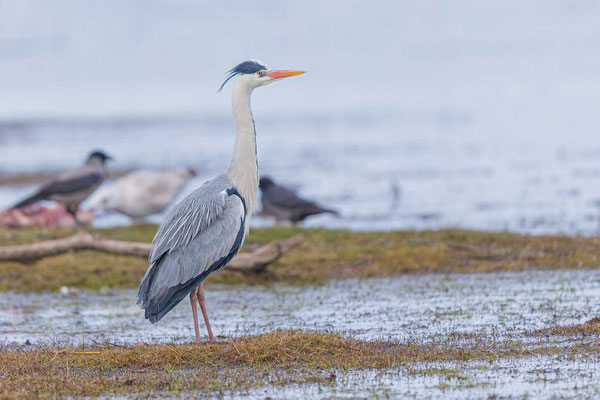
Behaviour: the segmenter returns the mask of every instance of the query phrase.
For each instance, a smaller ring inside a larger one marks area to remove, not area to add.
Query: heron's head
[[[278,70],[272,69],[265,63],[259,60],[252,60],[244,61],[229,71],[229,74],[221,86],[218,91],[220,92],[228,81],[232,78],[237,76],[237,79],[250,88],[253,89],[287,77],[303,74],[306,71],[292,70]]]

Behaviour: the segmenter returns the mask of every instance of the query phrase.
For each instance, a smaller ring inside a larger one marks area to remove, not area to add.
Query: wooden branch
[[[130,255],[148,257],[152,248],[152,244],[120,241],[94,236],[88,233],[81,231],[69,237],[53,240],[23,245],[0,247],[0,261],[28,261],[59,254],[74,250],[93,249],[110,253]]]
[[[81,231],[69,237],[53,240],[23,245],[0,247],[0,261],[11,261],[28,262],[49,256],[61,254],[70,251],[91,249],[114,254],[129,255],[143,257],[148,257],[152,249],[152,244],[146,243],[114,240]],[[271,242],[259,247],[252,252],[239,254],[230,262],[228,269],[243,272],[257,272],[263,270],[265,266],[273,262],[299,244],[304,240],[303,234],[284,240]]]
[[[243,272],[250,271],[259,272],[265,269],[267,265],[275,261],[283,255],[304,241],[304,235],[297,235],[285,240],[277,241],[273,241],[259,247],[253,251],[248,253],[240,253],[228,264],[227,268],[231,270]]]

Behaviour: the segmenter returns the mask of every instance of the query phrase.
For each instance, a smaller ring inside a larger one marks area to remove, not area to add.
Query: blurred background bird
[[[43,200],[49,200],[57,202],[64,205],[68,211],[78,224],[77,212],[81,203],[92,193],[97,189],[104,180],[107,174],[106,162],[112,158],[102,151],[94,151],[89,156],[86,162],[81,166],[75,169],[62,172],[53,180],[41,186],[36,193],[13,206],[12,208],[23,208]]]
[[[173,201],[185,186],[188,181],[196,176],[196,172],[188,168],[179,168],[165,171],[141,170],[134,171],[116,180],[113,184],[100,188],[90,199],[90,207],[95,211],[114,211],[130,217],[137,223],[143,222],[146,217],[164,211]]]
[[[301,198],[292,190],[277,184],[269,177],[263,176],[260,180],[261,199],[263,208],[262,214],[275,217],[277,221],[288,221],[293,223],[297,223],[312,215],[326,213],[339,214],[336,210],[325,208],[312,201]]]

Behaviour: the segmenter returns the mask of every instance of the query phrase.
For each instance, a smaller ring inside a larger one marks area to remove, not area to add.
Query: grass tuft
[[[436,375],[446,379],[468,380],[459,369],[435,366],[426,368],[427,363],[481,361],[490,364],[501,359],[543,356],[562,357],[586,357],[597,359],[600,354],[600,346],[583,343],[568,347],[542,340],[534,345],[511,339],[500,341],[481,333],[466,342],[451,335],[431,343],[383,341],[362,341],[331,333],[290,330],[277,330],[272,332],[213,343],[168,344],[120,346],[109,344],[88,346],[84,345],[69,347],[45,347],[32,349],[0,347],[0,398],[21,398],[61,396],[92,396],[128,393],[178,392],[192,390],[207,393],[221,393],[228,390],[238,393],[258,386],[312,383],[329,384],[336,379],[336,375],[346,370],[386,370],[394,368],[406,375]]]
[[[591,336],[600,337],[600,317],[596,317],[582,324],[562,325],[550,327],[534,331],[529,333],[530,336],[567,336],[586,337]]]

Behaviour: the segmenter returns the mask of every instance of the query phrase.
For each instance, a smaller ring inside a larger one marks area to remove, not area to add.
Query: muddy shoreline
[[[435,274],[366,279],[345,279],[315,286],[261,285],[207,285],[205,292],[219,344],[190,344],[194,334],[187,302],[183,302],[155,326],[146,322],[135,304],[135,289],[118,289],[95,292],[80,290],[39,293],[3,293],[0,297],[0,358],[4,369],[0,374],[21,383],[0,385],[0,391],[16,398],[27,393],[18,390],[37,387],[38,393],[58,393],[62,395],[106,395],[117,392],[126,397],[153,394],[160,397],[191,395],[262,398],[266,395],[294,399],[310,394],[313,398],[354,397],[358,393],[369,393],[369,397],[453,398],[498,396],[555,398],[593,395],[598,392],[600,325],[594,318],[599,314],[600,276],[597,270],[557,270],[467,274]],[[21,373],[9,370],[17,362]]]

